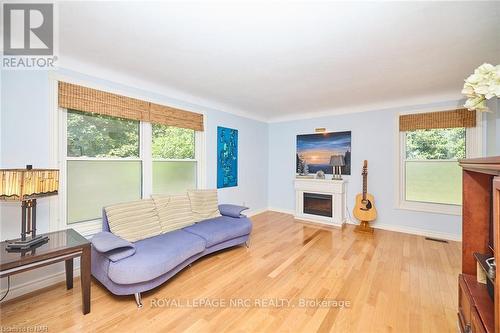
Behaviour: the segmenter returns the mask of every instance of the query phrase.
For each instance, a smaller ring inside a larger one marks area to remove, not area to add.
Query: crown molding
[[[418,109],[422,107],[428,107],[433,104],[442,104],[446,103],[448,107],[461,105],[458,101],[464,98],[458,91],[450,91],[449,92],[437,94],[416,96],[402,99],[398,99],[391,101],[376,103],[348,106],[335,109],[321,110],[314,112],[276,117],[271,118],[266,121],[269,123],[277,123],[301,120],[319,118],[347,114],[360,113],[372,111],[378,111],[402,108]]]

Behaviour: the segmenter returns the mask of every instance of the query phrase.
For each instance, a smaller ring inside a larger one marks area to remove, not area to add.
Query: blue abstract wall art
[[[238,132],[239,130],[217,126],[217,133],[217,188],[233,187],[238,185]]]

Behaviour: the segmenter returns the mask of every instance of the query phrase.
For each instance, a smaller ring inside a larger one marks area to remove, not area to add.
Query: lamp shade
[[[0,200],[16,200],[21,201],[39,197],[54,195],[58,193],[59,179],[59,171],[56,169],[34,169],[29,168],[25,169],[0,169]]]
[[[332,155],[330,159],[330,165],[333,166],[344,166],[345,164],[344,157],[341,155]]]

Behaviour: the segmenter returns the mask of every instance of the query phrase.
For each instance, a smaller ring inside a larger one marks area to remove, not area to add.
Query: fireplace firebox
[[[303,214],[309,214],[327,217],[332,217],[332,195],[325,194],[313,193],[303,192]]]
[[[294,216],[297,222],[304,221],[312,222],[329,226],[338,227],[342,228],[347,221],[346,202],[346,192],[347,180],[326,180],[324,179],[298,178],[294,180],[295,196],[295,209]]]

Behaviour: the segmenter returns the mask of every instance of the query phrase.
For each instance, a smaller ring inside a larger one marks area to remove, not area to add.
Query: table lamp
[[[334,169],[334,174],[332,179],[335,180],[342,180],[341,171],[341,167],[345,165],[344,157],[341,155],[332,155],[330,159],[330,164]]]
[[[36,236],[36,202],[37,198],[54,195],[58,194],[59,176],[59,171],[55,169],[33,169],[31,165],[27,165],[25,169],[0,169],[0,200],[5,201],[21,201],[22,212],[21,223],[21,238],[16,240],[7,241],[7,250],[26,250],[49,240],[47,236]],[[26,237],[31,234],[31,237]]]

